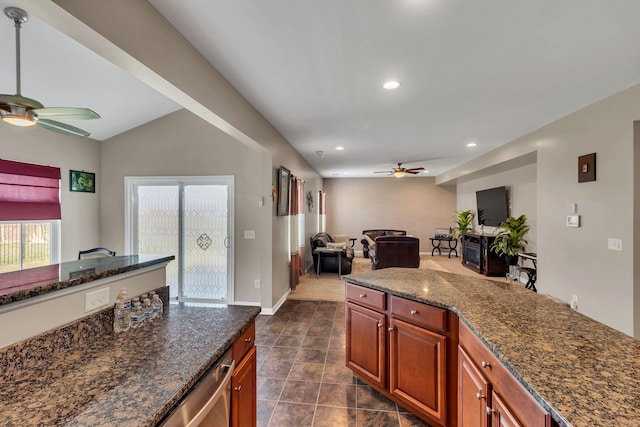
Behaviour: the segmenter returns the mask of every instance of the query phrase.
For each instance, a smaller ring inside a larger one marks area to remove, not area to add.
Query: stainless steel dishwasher
[[[163,427],[194,427],[198,426],[209,427],[228,427],[230,422],[231,377],[236,363],[232,360],[231,351],[229,349],[219,360],[199,381],[168,416],[159,425]]]

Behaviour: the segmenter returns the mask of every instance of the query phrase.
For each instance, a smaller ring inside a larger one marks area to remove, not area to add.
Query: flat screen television
[[[504,186],[490,189],[478,191],[476,192],[477,210],[478,214],[477,215],[479,225],[494,226],[498,226],[507,219],[509,215],[508,208],[508,197],[506,187]]]

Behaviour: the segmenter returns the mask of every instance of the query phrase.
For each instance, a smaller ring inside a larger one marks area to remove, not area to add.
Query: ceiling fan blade
[[[419,174],[419,171],[407,170],[406,169],[405,173],[412,174]]]
[[[376,172],[372,172],[375,173],[393,173],[389,171],[374,171]]]
[[[76,127],[63,123],[51,120],[43,119],[38,119],[37,124],[49,130],[71,136],[80,137],[86,137],[90,135],[90,133]]]
[[[25,107],[31,109],[36,109],[43,108],[43,105],[39,102],[33,99],[27,98],[23,96],[19,95],[0,94],[0,105],[16,105]]]
[[[61,107],[48,107],[44,108],[37,108],[32,111],[40,118],[45,118],[69,120],[82,120],[97,119],[101,117],[91,109],[85,108]]]
[[[419,167],[415,168],[410,168],[405,170],[405,172],[410,173],[419,173],[417,172],[422,171],[426,168],[422,167]]]

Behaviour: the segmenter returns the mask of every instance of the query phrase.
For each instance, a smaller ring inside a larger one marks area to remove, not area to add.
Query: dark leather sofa
[[[361,241],[363,248],[363,254],[365,258],[369,258],[370,244],[368,240],[363,236],[368,236],[374,242],[378,237],[385,236],[398,236],[407,234],[405,230],[381,229],[362,230],[363,237]]]
[[[376,239],[374,247],[370,252],[373,270],[394,267],[418,268],[420,264],[419,245],[419,239],[414,237],[404,236],[381,236]]]
[[[310,238],[310,242],[313,260],[314,272],[317,271],[317,267],[318,255],[313,253],[314,250],[319,247],[327,247],[327,243],[334,242],[333,237],[327,233],[317,233]],[[321,272],[339,273],[338,262],[338,253],[321,253]],[[354,256],[354,250],[350,247],[346,247],[340,256],[341,260],[341,272],[343,275],[350,274],[352,269],[352,263]]]

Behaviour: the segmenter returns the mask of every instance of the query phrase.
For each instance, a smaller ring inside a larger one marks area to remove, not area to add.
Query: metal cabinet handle
[[[486,397],[479,392],[476,395],[476,399],[479,400],[483,399]]]
[[[417,310],[411,310],[410,313],[411,315],[415,315],[419,313],[418,312]]]
[[[491,415],[491,414],[496,411],[495,410],[487,406],[486,409],[486,413],[487,415]]]
[[[238,392],[241,392],[242,388],[242,386],[240,385],[236,387],[235,386],[235,390]]]
[[[252,338],[250,337],[248,338],[246,338],[245,341],[246,343],[250,343],[252,340]]]
[[[389,332],[393,332],[394,330],[394,328],[393,327],[389,327],[388,330]]]
[[[377,328],[382,328],[383,324],[380,322],[378,322],[377,326],[379,327]]]
[[[365,298],[366,296],[366,294],[360,294],[359,297],[361,298]]]
[[[481,365],[484,368],[491,367],[491,364],[487,362],[483,361],[482,360]]]

